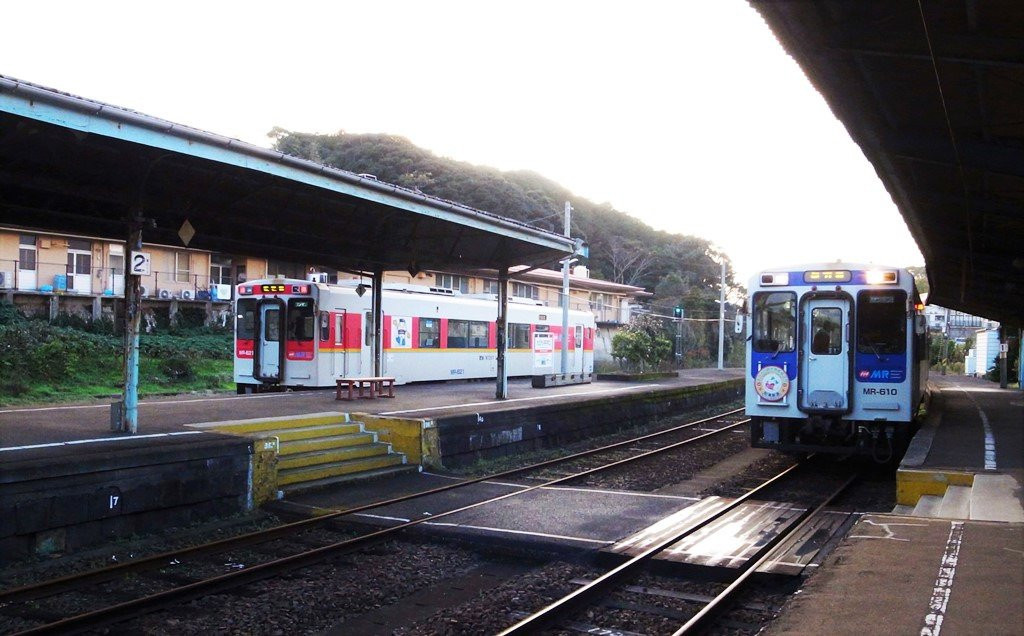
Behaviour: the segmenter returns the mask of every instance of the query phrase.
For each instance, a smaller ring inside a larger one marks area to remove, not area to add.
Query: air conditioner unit
[[[141,284],[140,289],[141,296],[145,297],[149,296],[149,289],[146,285],[142,285]]]
[[[184,300],[192,300],[194,297],[194,291],[192,290],[183,290],[181,293],[181,298]]]
[[[172,299],[173,295],[171,291],[166,289],[161,289],[157,291],[157,296],[161,299],[167,300]]]
[[[0,289],[9,289],[13,288],[15,283],[14,279],[13,272],[9,271],[0,271]]]
[[[228,284],[216,284],[211,286],[211,294],[214,300],[219,300],[224,301],[231,300],[232,296],[232,286]]]

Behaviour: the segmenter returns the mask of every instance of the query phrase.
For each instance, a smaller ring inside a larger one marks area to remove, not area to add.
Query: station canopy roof
[[[796,60],[869,159],[897,205],[926,260],[931,291],[929,302],[1012,324],[1024,322],[1024,3],[1019,0],[857,0],[828,0],[817,2],[783,0],[753,3],[784,47]]]
[[[573,252],[572,239],[479,210],[358,175],[125,109],[0,76],[0,223],[116,238],[127,237],[127,220],[137,213],[151,222],[142,230],[145,242],[182,246],[179,232],[186,220],[196,231],[188,247],[335,267],[348,271],[450,269],[550,264]]]

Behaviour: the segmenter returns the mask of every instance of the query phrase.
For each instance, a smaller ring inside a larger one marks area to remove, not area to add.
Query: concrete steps
[[[213,423],[208,427],[222,432],[260,439],[276,438],[278,442],[276,480],[277,489],[289,493],[362,479],[375,478],[407,470],[418,470],[418,466],[408,466],[405,454],[393,452],[391,444],[378,441],[377,433],[365,430],[363,423],[352,421],[346,413],[315,413],[306,415]]]
[[[288,486],[300,483],[322,480],[327,478],[345,476],[353,477],[357,473],[404,465],[405,459],[404,455],[393,453],[360,458],[293,468],[279,469],[278,474],[278,485],[288,493]]]
[[[975,474],[971,486],[948,485],[942,495],[922,495],[914,506],[899,505],[894,508],[893,513],[911,516],[967,520],[994,521],[1024,523],[1024,509],[1014,493],[1020,486],[1013,476],[1005,474]]]
[[[284,485],[280,488],[287,494],[296,494],[311,490],[321,489],[354,482],[389,477],[410,472],[417,472],[420,468],[414,464],[399,465],[347,474]]]

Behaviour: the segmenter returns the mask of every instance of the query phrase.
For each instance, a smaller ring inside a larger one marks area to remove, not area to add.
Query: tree
[[[622,330],[613,336],[612,345],[612,356],[624,362],[627,368],[643,372],[648,366],[653,367],[668,358],[672,349],[672,344],[666,335],[662,326],[656,318],[646,315],[636,315]]]

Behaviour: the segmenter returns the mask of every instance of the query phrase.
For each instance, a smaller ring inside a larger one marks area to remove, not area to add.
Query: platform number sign
[[[150,275],[151,271],[151,254],[147,252],[132,252],[131,255],[129,269],[129,274],[135,276]]]

